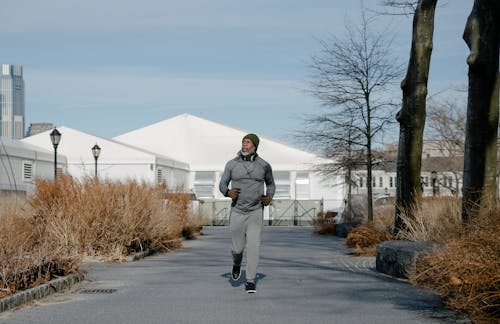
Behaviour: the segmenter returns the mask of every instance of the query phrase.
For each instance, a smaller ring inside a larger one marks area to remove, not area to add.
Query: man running
[[[233,280],[237,281],[240,277],[243,252],[246,244],[247,251],[246,278],[245,289],[247,293],[256,293],[255,279],[259,258],[261,235],[263,224],[263,209],[270,204],[275,192],[275,185],[271,166],[256,153],[259,143],[259,137],[254,134],[248,134],[243,137],[241,149],[235,158],[227,162],[219,186],[221,193],[232,199],[230,218],[230,230],[232,237],[232,248],[233,266],[231,275]],[[231,182],[231,189],[228,188]]]

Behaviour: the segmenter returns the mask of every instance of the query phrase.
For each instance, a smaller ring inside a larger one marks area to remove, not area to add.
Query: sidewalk
[[[342,245],[342,238],[314,236],[310,227],[265,227],[263,234],[262,248],[256,294],[246,294],[244,290],[244,273],[240,282],[234,284],[230,279],[231,260],[229,231],[227,227],[208,227],[203,229],[204,235],[193,241],[186,241],[183,248],[170,253],[154,255],[138,261],[118,264],[104,263],[86,264],[87,273],[86,279],[66,293],[53,295],[16,311],[0,313],[0,323],[258,323],[262,324],[323,323],[455,323],[461,319],[439,305],[437,297],[416,289],[406,282],[386,277],[374,271],[374,258],[347,256],[350,250]]]

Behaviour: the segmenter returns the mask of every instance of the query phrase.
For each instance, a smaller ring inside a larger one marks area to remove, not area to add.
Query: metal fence
[[[264,208],[264,221],[265,225],[274,226],[307,226],[312,225],[317,214],[323,212],[323,200],[301,200],[279,199],[274,199],[268,209]],[[211,225],[223,226],[229,224],[230,207],[230,201],[226,200],[204,200],[199,202],[199,211],[206,219],[211,220]]]

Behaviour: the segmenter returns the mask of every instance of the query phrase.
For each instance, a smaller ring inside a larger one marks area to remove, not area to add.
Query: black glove
[[[264,206],[268,206],[270,203],[272,199],[272,198],[266,195],[263,195],[261,198],[262,205]]]
[[[240,190],[241,189],[236,188],[232,188],[227,192],[226,196],[232,198],[234,200],[236,200],[238,197]]]

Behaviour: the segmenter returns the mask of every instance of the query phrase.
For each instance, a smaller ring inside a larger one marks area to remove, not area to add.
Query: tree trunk
[[[373,182],[372,167],[373,169],[372,157],[371,148],[368,149],[367,158],[367,218],[369,222],[373,221]]]
[[[437,0],[419,0],[413,21],[413,33],[410,57],[406,76],[401,85],[403,96],[402,108],[398,113],[396,118],[400,124],[400,131],[397,162],[395,230],[396,234],[403,229],[403,223],[401,217],[402,213],[408,213],[419,204],[421,197],[421,160],[426,112],[427,85],[433,42],[434,16]]]
[[[348,185],[347,202],[346,206],[347,210],[346,217],[345,221],[348,223],[352,221],[352,165],[349,163],[347,171],[347,181]]]
[[[499,56],[500,34],[500,2],[496,0],[476,0],[467,21],[463,37],[470,50],[467,60],[469,67],[469,75],[468,98],[463,180],[462,220],[465,224],[482,209],[488,209],[495,206],[496,182],[496,148],[499,111]]]
[[[366,110],[367,118],[366,132],[367,136],[367,142],[366,146],[367,152],[367,181],[369,181],[369,186],[367,186],[367,218],[369,222],[373,222],[373,186],[372,173],[373,163],[372,156],[373,158],[372,151],[372,138],[371,119],[371,115],[372,109],[370,105],[370,98],[368,93],[365,93]]]

